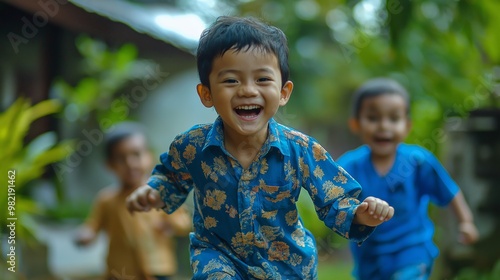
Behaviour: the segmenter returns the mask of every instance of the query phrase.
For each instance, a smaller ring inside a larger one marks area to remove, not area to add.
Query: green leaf
[[[56,97],[63,99],[67,101],[67,103],[74,103],[73,98],[74,100],[73,91],[73,87],[67,83],[67,82],[60,78],[57,78],[53,83],[52,90],[55,94]]]
[[[74,101],[77,105],[82,106],[87,106],[95,102],[99,94],[99,83],[96,78],[90,77],[86,77],[81,80],[74,89],[73,93],[74,97]]]
[[[115,59],[115,63],[117,70],[122,71],[122,72],[127,70],[130,66],[131,62],[135,61],[137,57],[138,53],[137,49],[134,45],[130,44],[125,44],[116,52]]]
[[[34,105],[30,108],[26,110],[26,114],[28,114],[30,123],[44,116],[56,113],[61,111],[62,107],[61,101],[53,99],[48,99],[50,100],[45,100],[38,103]]]
[[[66,140],[68,141],[61,142],[56,146],[50,149],[45,151],[37,156],[33,161],[33,165],[40,166],[45,166],[49,164],[57,162],[61,160],[70,155],[73,150],[74,144],[75,146],[75,141],[71,140]]]
[[[56,144],[57,140],[57,136],[55,132],[51,131],[45,133],[40,135],[34,139],[25,147],[26,153],[25,155],[27,160],[32,160],[37,156]]]
[[[15,170],[16,174],[14,183],[16,194],[16,216],[20,217],[39,212],[40,210],[32,199],[25,197],[21,191],[28,183],[34,179],[38,178],[43,174],[48,163],[54,162],[63,158],[68,152],[64,143],[60,145],[56,145],[54,133],[49,132],[41,135],[25,146],[23,144],[32,122],[44,116],[61,111],[61,105],[59,101],[53,100],[46,100],[31,106],[30,101],[23,98],[19,98],[4,112],[0,113],[0,144],[2,148],[0,151],[0,170],[1,174],[6,174],[10,170]],[[24,238],[32,236],[26,219],[22,218],[16,228],[19,238]],[[0,213],[0,219],[1,231],[5,230],[5,226],[7,211],[5,207]],[[0,201],[7,201],[7,192],[4,191],[0,193]]]

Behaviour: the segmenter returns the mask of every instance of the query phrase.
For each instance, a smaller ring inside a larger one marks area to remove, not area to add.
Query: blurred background
[[[429,209],[436,224],[435,238],[441,253],[432,277],[436,279],[500,279],[500,58],[500,2],[493,0],[422,1],[400,0],[301,0],[297,1],[247,0],[106,0],[45,0],[33,1],[0,0],[0,174],[4,174],[0,196],[2,246],[1,279],[97,279],[103,271],[107,240],[103,234],[90,248],[77,248],[72,242],[75,229],[86,217],[97,192],[114,181],[103,162],[101,136],[112,124],[126,120],[138,120],[146,125],[155,157],[167,149],[174,136],[195,124],[213,122],[217,113],[200,105],[195,89],[198,80],[194,54],[201,31],[221,15],[255,16],[281,28],[289,39],[291,75],[295,88],[290,102],[276,116],[276,120],[316,137],[335,158],[362,143],[347,130],[350,96],[354,89],[369,78],[387,76],[401,82],[411,93],[413,130],[406,142],[420,144],[435,153],[461,187],[474,213],[481,236],[480,242],[470,248],[457,244],[454,217],[447,211],[436,208]],[[329,231],[317,218],[306,193],[298,202],[305,224],[316,235],[320,256],[319,279],[349,279],[352,266],[346,242]],[[7,173],[16,169],[16,244],[17,272],[8,271]],[[188,241],[182,238],[179,242],[180,279],[190,278]]]

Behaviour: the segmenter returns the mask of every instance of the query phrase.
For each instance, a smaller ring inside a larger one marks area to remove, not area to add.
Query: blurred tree
[[[144,78],[147,69],[152,67],[152,62],[137,59],[138,52],[135,46],[131,44],[125,44],[116,49],[111,49],[103,42],[81,34],[76,41],[76,46],[82,57],[81,63],[83,78],[73,86],[61,78],[56,79],[53,84],[53,90],[56,96],[62,99],[65,103],[64,114],[67,120],[71,122],[80,122],[80,125],[87,126],[97,126],[104,131],[116,123],[128,119],[131,107],[129,95],[119,93],[134,79]]]
[[[441,128],[447,119],[452,116],[465,117],[470,110],[481,107],[498,107],[499,92],[493,92],[500,79],[499,67],[500,61],[500,19],[493,14],[500,9],[498,1],[426,1],[392,0],[335,1],[317,0],[282,1],[257,0],[239,2],[238,8],[241,14],[259,17],[283,29],[289,39],[291,74],[296,87],[288,111],[302,112],[293,125],[310,129],[318,126],[327,130],[339,122],[343,123],[349,114],[350,96],[354,89],[366,80],[378,76],[388,76],[400,81],[412,94],[412,112],[414,127],[408,141],[421,144],[436,153],[444,136]]]

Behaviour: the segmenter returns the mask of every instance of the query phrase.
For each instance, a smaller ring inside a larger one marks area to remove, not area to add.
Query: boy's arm
[[[146,185],[142,186],[133,192],[127,199],[127,207],[130,212],[137,211],[148,211],[154,208],[161,208],[166,212],[170,214],[172,213],[183,204],[194,184],[191,176],[181,157],[185,154],[188,148],[193,146],[189,144],[189,139],[181,134],[177,136],[171,144],[168,153],[165,153],[160,156],[160,164],[156,165]]]
[[[153,209],[157,209],[162,208],[166,205],[161,199],[159,192],[148,185],[144,185],[138,188],[127,197],[126,202],[126,206],[130,213],[133,213],[134,211],[141,212],[147,212]]]
[[[458,220],[458,224],[460,236],[459,237],[459,241],[464,244],[471,244],[476,242],[479,238],[479,234],[473,220],[473,216],[471,210],[466,202],[462,192],[460,190],[455,196],[451,202],[450,206]]]
[[[380,215],[385,219],[390,217],[391,213],[387,204],[382,205],[383,201],[372,198],[368,198],[361,204],[357,198],[361,191],[361,186],[340,166],[336,163],[321,145],[313,141],[303,153],[303,166],[300,170],[308,171],[301,174],[303,179],[302,186],[307,190],[315,205],[318,216],[325,224],[325,225],[344,237],[361,244],[374,230],[374,226],[378,225],[383,222],[378,219]],[[379,216],[372,218],[375,213]]]
[[[85,223],[79,227],[74,238],[74,242],[79,246],[84,246],[88,245],[94,241],[99,231],[102,227],[103,223],[103,216],[104,198],[105,194],[101,191],[98,196],[93,206],[90,214]]]
[[[474,243],[479,237],[478,231],[474,223],[472,214],[469,207],[466,202],[462,193],[457,185],[436,157],[430,152],[420,147],[420,156],[416,159],[420,164],[418,171],[419,184],[422,193],[430,196],[431,200],[439,206],[444,206],[449,205],[456,216],[459,224],[459,240],[461,243],[468,244]]]
[[[191,216],[188,212],[185,207],[180,207],[171,214],[167,215],[166,214],[164,229],[169,235],[182,236],[187,236],[192,230],[192,220]]]

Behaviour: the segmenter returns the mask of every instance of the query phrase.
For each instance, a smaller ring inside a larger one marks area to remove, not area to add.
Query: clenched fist
[[[145,212],[149,211],[154,208],[155,209],[162,208],[166,205],[161,199],[159,192],[148,185],[143,185],[137,189],[127,197],[126,204],[128,211],[132,213],[135,211],[140,212]]]

